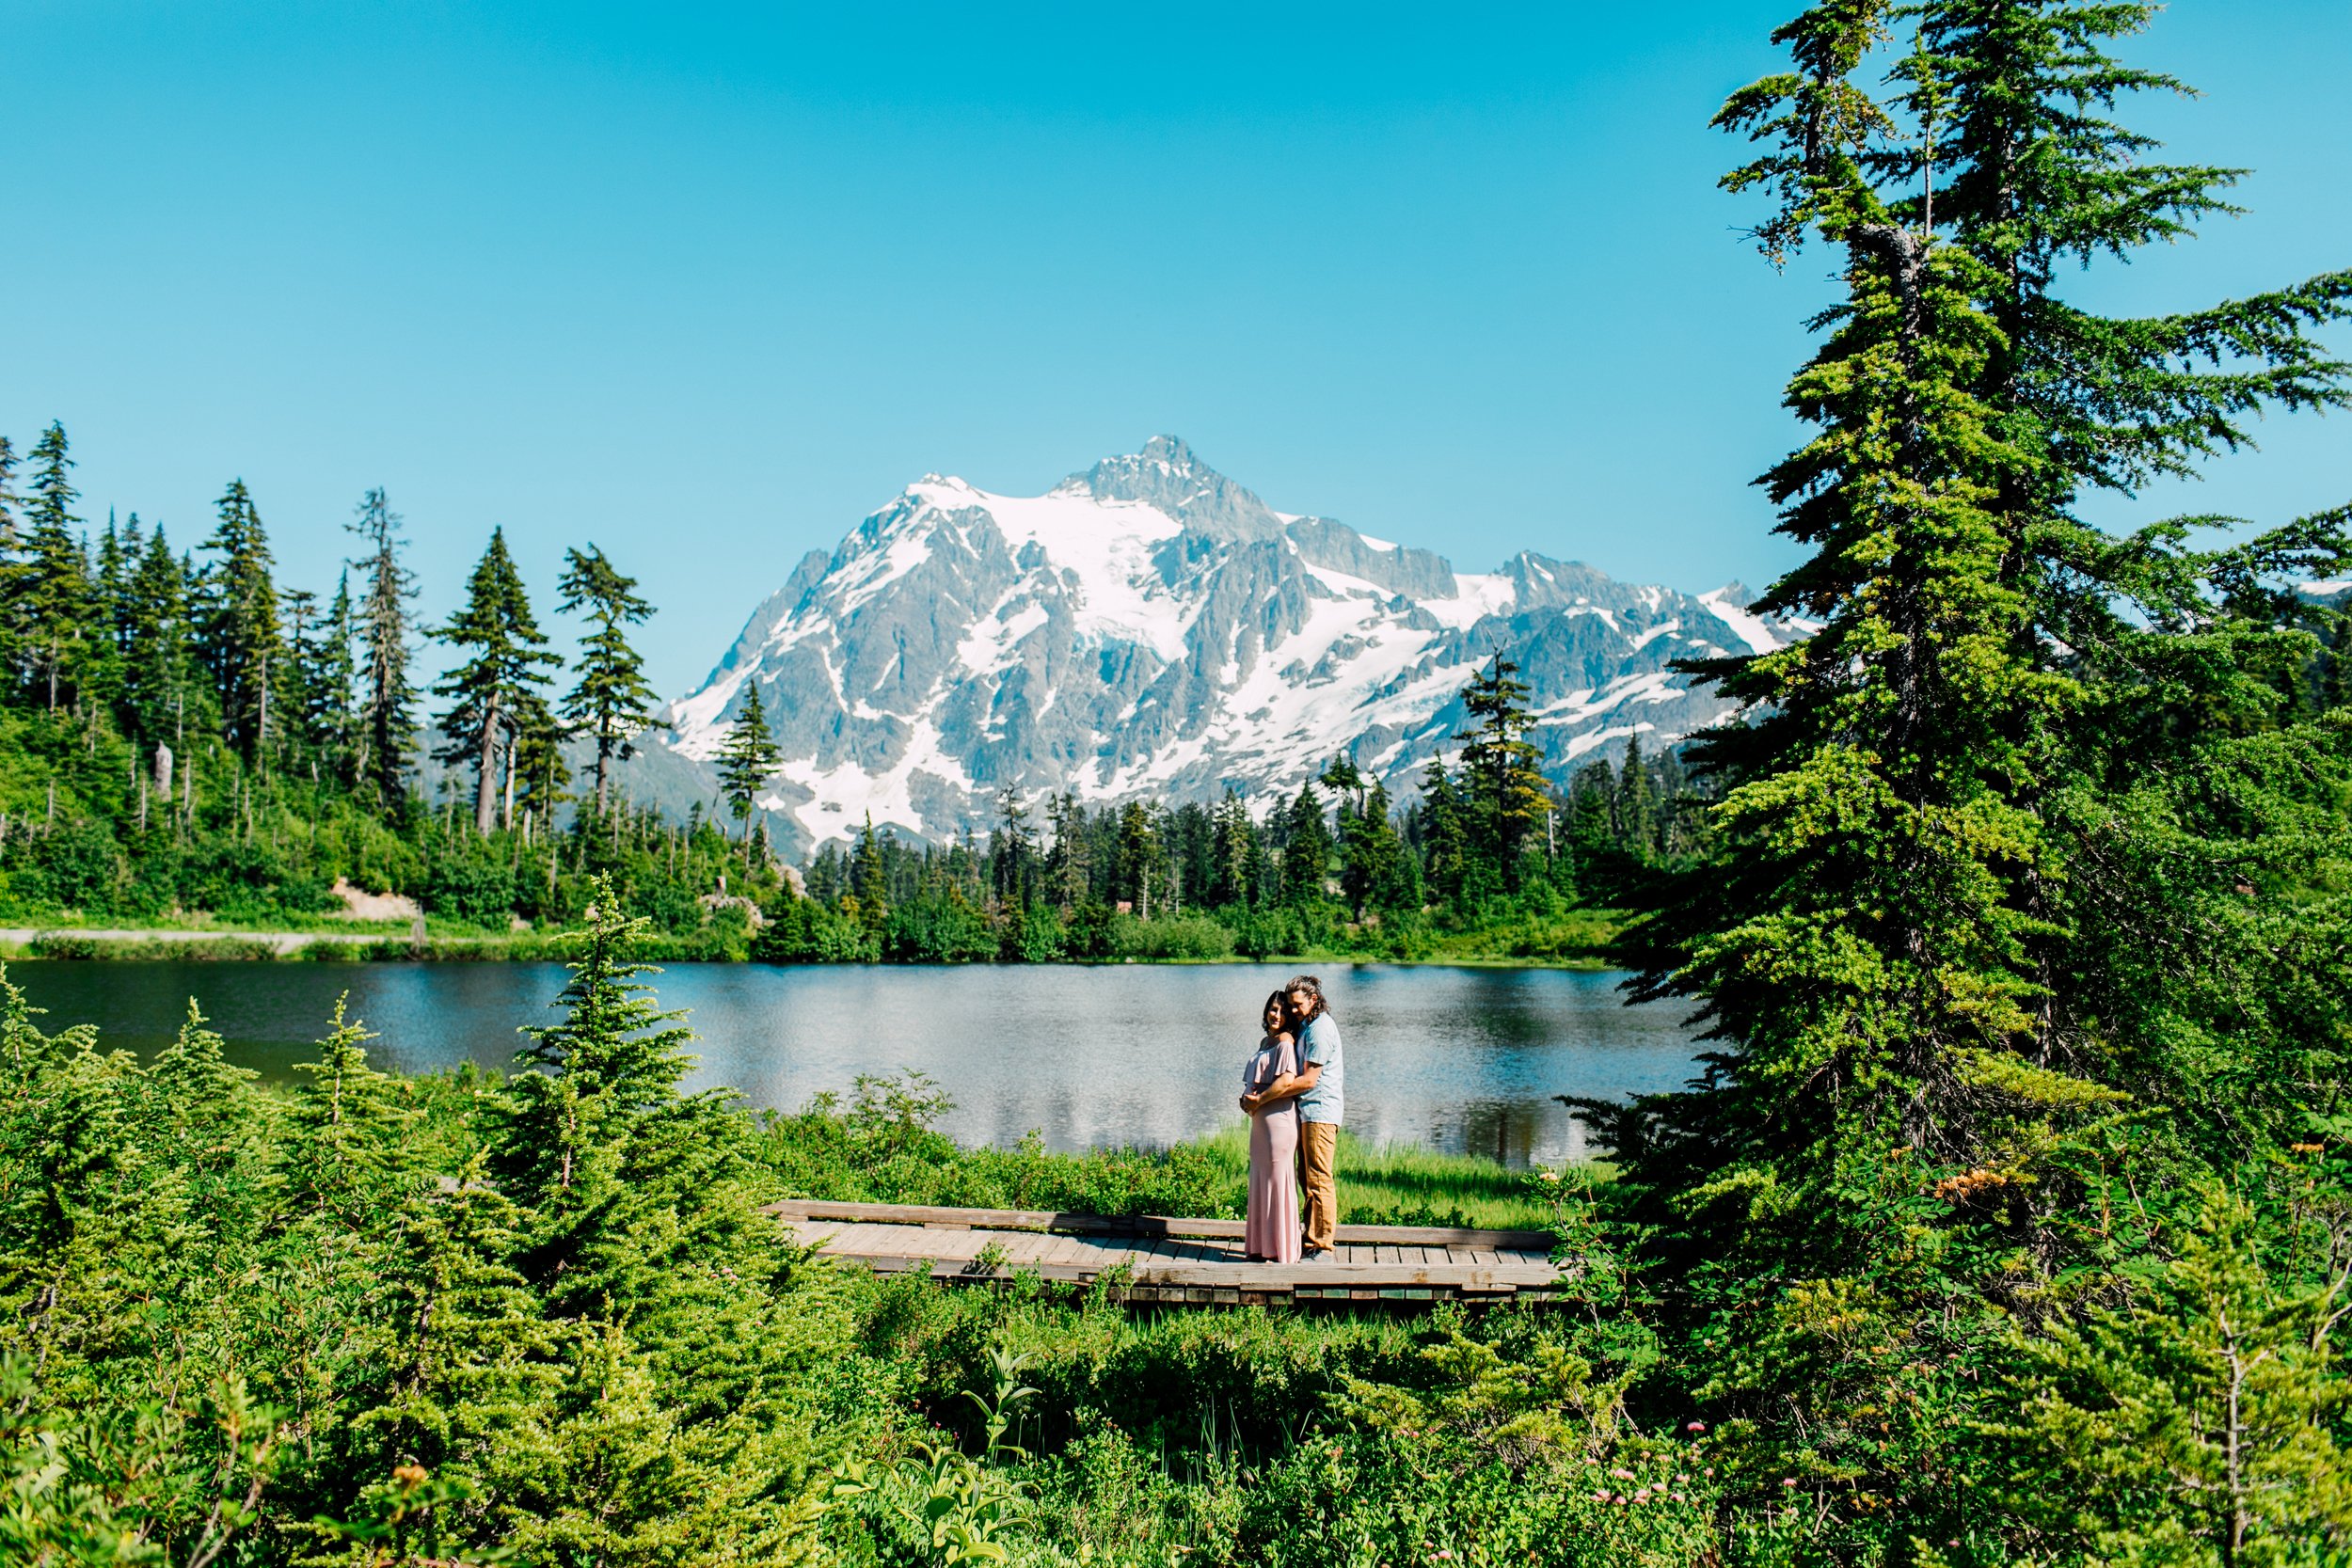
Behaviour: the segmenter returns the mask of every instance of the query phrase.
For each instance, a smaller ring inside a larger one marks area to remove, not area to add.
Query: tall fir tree
[[[186,767],[188,705],[196,674],[190,627],[189,590],[184,563],[172,550],[160,523],[148,536],[132,573],[126,595],[128,626],[123,679],[124,704],[132,735],[150,748],[167,743]],[[199,726],[206,721],[207,705],[199,703],[197,716]]]
[[[196,652],[211,678],[224,740],[250,766],[264,763],[264,748],[277,737],[271,731],[283,718],[272,713],[272,682],[287,673],[277,590],[272,574],[273,559],[263,525],[244,481],[233,480],[217,502],[217,526],[200,548],[214,555],[195,584]]]
[[[2099,44],[2145,22],[2149,7],[1987,0],[1963,5],[1820,5],[1779,29],[1793,68],[1732,96],[1718,121],[1763,145],[1725,183],[1779,197],[1757,236],[1776,262],[1813,239],[1836,247],[1845,294],[1787,400],[1813,436],[1762,482],[1806,556],[1757,606],[1820,620],[1806,643],[1704,667],[1756,721],[1705,736],[1695,760],[1724,786],[1713,855],[1655,925],[1643,994],[1695,999],[1718,1046],[1696,1092],[1651,1098],[1621,1131],[1628,1195],[1680,1284],[1673,1307],[1692,1333],[1692,1384],[1756,1439],[1836,1456],[1849,1518],[1901,1516],[1940,1536],[1955,1502],[1925,1493],[1894,1457],[1932,1439],[1915,1403],[1888,1401],[1884,1365],[1933,1366],[1990,1334],[2043,1321],[2155,1237],[2147,1212],[2118,1227],[2110,1194],[2180,1194],[2197,1166],[2293,1120],[2297,1101],[2338,1069],[2346,1008],[2308,953],[2342,918],[2306,892],[2341,884],[2346,768],[2340,739],[2283,728],[2272,671],[2312,644],[2277,623],[2279,584],[2346,555],[2335,522],[2314,518],[2231,550],[2187,551],[2179,524],[2106,539],[2068,515],[2075,491],[2177,470],[2259,404],[2333,402],[2338,373],[2304,333],[2344,292],[2328,280],[2261,305],[2146,324],[2097,323],[2043,293],[2047,260],[2125,252],[2212,205],[2218,174],[2140,165],[2149,143],[2098,118],[2122,93],[2166,83],[2115,66]],[[1883,103],[1858,82],[1898,15],[1918,29]],[[2272,831],[2274,894],[2229,870]],[[2184,929],[2212,934],[2193,961],[2167,961]],[[2213,379],[2182,365],[2215,349],[2225,362]]]
[[[386,491],[379,486],[366,492],[346,530],[363,540],[365,551],[355,562],[363,574],[363,590],[355,614],[360,694],[352,768],[354,778],[387,809],[397,809],[406,799],[406,768],[417,743],[416,691],[411,675],[413,604],[418,593],[414,576],[402,558],[402,516],[389,508]]]
[[[1461,805],[1473,870],[1513,890],[1519,884],[1521,851],[1529,837],[1543,822],[1550,804],[1539,769],[1541,752],[1527,737],[1534,723],[1527,708],[1528,686],[1515,678],[1519,666],[1497,653],[1461,695],[1471,726],[1454,737],[1460,744]]]
[[[357,784],[356,765],[361,722],[358,693],[359,666],[355,654],[356,616],[347,568],[339,574],[336,591],[323,616],[316,662],[310,682],[313,705],[310,717],[310,726],[331,756],[334,776],[346,785]]]
[[[1422,808],[1423,873],[1428,889],[1438,896],[1450,901],[1459,897],[1465,890],[1469,842],[1460,795],[1453,776],[1440,756],[1432,756],[1423,772]]]
[[[992,834],[990,860],[994,894],[1000,901],[1015,909],[1026,908],[1035,894],[1039,869],[1032,833],[1028,826],[1029,812],[1021,803],[1018,790],[1008,784],[997,797],[998,824]]]
[[[72,458],[66,432],[55,421],[45,429],[29,454],[32,467],[27,535],[17,593],[19,641],[26,660],[28,682],[36,701],[50,711],[72,701],[87,656],[93,598],[88,564],[72,507],[79,496],[71,483]]]
[[[1282,855],[1282,883],[1285,901],[1301,909],[1320,903],[1326,896],[1334,845],[1323,800],[1311,782],[1304,783],[1290,804],[1284,819],[1285,834]]]
[[[474,765],[474,831],[486,836],[497,821],[504,779],[501,764],[548,681],[547,672],[562,664],[536,626],[522,581],[503,541],[502,529],[495,529],[486,549],[469,578],[466,604],[432,635],[466,652],[462,662],[434,685],[434,693],[453,702],[439,721],[448,741],[437,754],[443,761]]]
[[[637,579],[622,575],[593,543],[584,553],[576,549],[566,551],[566,570],[559,582],[564,614],[585,613],[592,629],[581,641],[577,664],[580,678],[563,701],[562,715],[574,732],[593,737],[596,745],[594,807],[600,819],[608,809],[612,763],[633,755],[632,737],[647,725],[660,698],[644,676],[642,657],[628,640],[628,627],[644,624],[653,613],[653,606],[637,594]]]
[[[1151,918],[1153,887],[1167,858],[1158,825],[1151,809],[1141,800],[1131,800],[1122,807],[1119,820],[1118,855],[1119,885],[1139,918]]]
[[[24,573],[24,498],[16,488],[19,459],[11,438],[0,434],[0,674],[10,680],[21,678],[24,658],[22,593]]]
[[[722,745],[717,761],[722,791],[735,818],[743,825],[743,848],[747,868],[750,864],[752,842],[750,825],[758,792],[780,765],[781,752],[770,729],[757,679],[745,682],[746,696],[734,723]]]
[[[1212,879],[1207,893],[1210,903],[1221,906],[1248,906],[1258,895],[1252,877],[1252,861],[1258,836],[1256,826],[1239,794],[1229,784],[1212,814]]]
[[[1660,829],[1660,795],[1652,781],[1637,732],[1628,737],[1627,750],[1617,778],[1613,816],[1619,842],[1627,852],[1639,860],[1647,860],[1658,847]]]

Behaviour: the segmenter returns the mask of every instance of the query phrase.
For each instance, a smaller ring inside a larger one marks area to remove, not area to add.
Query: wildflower
[[[1613,1469],[1611,1473],[1616,1480],[1634,1480],[1634,1474],[1630,1469],[1620,1467]]]
[[[1593,1494],[1594,1501],[1607,1503],[1611,1495],[1607,1488],[1601,1488]]]
[[[1556,1171],[1547,1169],[1540,1172],[1542,1180],[1555,1183],[1561,1180],[1560,1174]]]
[[[1686,1431],[1692,1433],[1700,1433],[1706,1432],[1706,1424],[1700,1421],[1694,1420],[1687,1424]]]
[[[1681,1492],[1675,1492],[1672,1497],[1677,1503],[1688,1504],[1688,1497]]]
[[[1704,1468],[1702,1472],[1703,1476],[1711,1479],[1715,1472],[1713,1466],[1708,1466]]]
[[[1452,1560],[1454,1554],[1449,1549],[1440,1549],[1435,1555],[1438,1560]]]
[[[1786,1488],[1793,1488],[1796,1484],[1796,1480],[1792,1477],[1784,1477],[1782,1480],[1782,1485]]]

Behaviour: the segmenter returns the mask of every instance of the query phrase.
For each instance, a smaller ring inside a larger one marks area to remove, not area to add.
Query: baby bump
[[[1286,1161],[1295,1151],[1298,1136],[1298,1119],[1294,1108],[1286,1103],[1280,1110],[1253,1114],[1251,1135],[1253,1152],[1263,1151],[1278,1161]]]

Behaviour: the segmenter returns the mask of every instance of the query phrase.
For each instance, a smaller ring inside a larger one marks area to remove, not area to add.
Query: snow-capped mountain
[[[709,765],[755,680],[786,760],[763,800],[782,847],[803,851],[872,819],[935,841],[992,820],[993,797],[1009,784],[1029,800],[1065,788],[1096,802],[1130,797],[1213,799],[1230,783],[1262,810],[1343,750],[1408,799],[1423,764],[1463,726],[1458,695],[1478,664],[1498,650],[1522,666],[1549,768],[1557,772],[1639,732],[1647,745],[1667,743],[1721,718],[1726,705],[1667,668],[1675,658],[1781,645],[1793,632],[1749,615],[1738,583],[1698,596],[1616,582],[1583,565],[1522,552],[1490,574],[1459,574],[1438,554],[1370,537],[1327,518],[1279,513],[1200,462],[1182,440],[1164,436],[1030,498],[994,495],[956,478],[927,476],[855,528],[833,553],[811,552],[757,610],[705,683],[669,707],[657,749],[699,775],[660,791],[712,796]]]

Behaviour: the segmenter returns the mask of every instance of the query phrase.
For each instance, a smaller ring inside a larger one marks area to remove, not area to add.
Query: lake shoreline
[[[567,936],[413,936],[382,932],[280,930],[0,927],[0,961],[22,959],[102,962],[323,963],[522,963],[564,961],[572,955]],[[1026,961],[981,960],[966,963],[879,960],[844,963],[773,960],[696,950],[691,939],[671,942],[658,937],[645,940],[639,953],[645,961],[660,964],[882,969],[1028,969],[1061,964],[1089,969],[1128,967],[1253,967],[1268,964],[1362,965],[1596,972],[1625,967],[1600,952],[1556,958],[1478,955],[1394,956],[1374,953],[1318,952],[1208,958],[1129,956]]]

